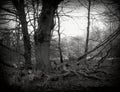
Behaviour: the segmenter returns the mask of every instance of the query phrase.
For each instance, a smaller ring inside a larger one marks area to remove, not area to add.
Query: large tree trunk
[[[52,68],[51,69],[51,65],[49,61],[49,50],[50,46],[51,34],[51,30],[53,29],[54,25],[54,18],[55,12],[59,3],[62,0],[55,0],[57,1],[53,0],[49,1],[50,0],[43,0],[42,3],[43,7],[42,5],[42,10],[38,20],[38,29],[35,33],[34,40],[35,38],[35,45],[36,59],[37,63],[36,64],[36,69],[39,70],[44,71],[42,72],[48,73],[50,72]]]
[[[51,8],[51,10],[48,6],[44,7],[44,5],[39,19],[38,25],[39,27],[35,34],[35,46],[36,58],[37,64],[36,68],[39,70],[41,70],[45,72],[49,72],[51,69],[51,65],[49,61],[49,50],[51,37],[50,33],[51,35],[52,26],[54,25],[53,21],[54,15],[55,10]]]

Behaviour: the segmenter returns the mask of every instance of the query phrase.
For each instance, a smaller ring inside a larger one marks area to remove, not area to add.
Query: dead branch
[[[93,49],[89,51],[85,54],[81,56],[78,58],[77,59],[78,61],[82,59],[87,55],[93,52],[98,49],[102,46],[111,42],[120,35],[120,31],[119,30],[120,28],[119,28],[111,34],[108,36],[110,37],[108,37],[102,42]]]

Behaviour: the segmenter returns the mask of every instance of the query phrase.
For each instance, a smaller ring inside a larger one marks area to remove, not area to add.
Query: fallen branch
[[[71,77],[72,74],[72,77],[76,77],[74,76],[76,75],[80,81],[82,81],[83,78],[89,78],[87,79],[97,80],[101,82],[102,82],[102,79],[96,75],[91,75],[84,72],[84,73],[77,71],[73,71],[71,70],[62,74],[57,74],[47,75],[46,74],[47,78],[42,84],[42,87],[44,87],[49,83],[47,82],[54,81],[54,80],[57,81],[61,79],[64,79],[66,77]],[[81,75],[83,77],[81,80]],[[41,84],[39,85],[37,86],[41,86]],[[57,79],[58,80],[56,80],[56,79]]]
[[[80,75],[86,78],[96,80],[101,81],[103,80],[95,75],[89,75],[84,73],[78,72]]]

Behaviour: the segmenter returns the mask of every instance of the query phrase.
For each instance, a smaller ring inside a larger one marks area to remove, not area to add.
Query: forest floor
[[[28,75],[23,74],[21,78],[20,76],[20,72],[14,72],[17,70],[6,68],[6,69],[8,73],[7,78],[9,78],[9,86],[13,88],[15,92],[55,92],[65,92],[72,91],[74,92],[79,91],[83,91],[90,92],[88,91],[95,92],[97,91],[100,92],[104,90],[107,91],[111,91],[111,89],[114,89],[114,92],[117,89],[119,89],[120,84],[120,73],[119,75],[120,67],[119,69],[120,62],[114,62],[109,66],[104,66],[108,64],[104,64],[97,70],[96,71],[87,73],[82,71],[73,71],[58,73],[54,73],[50,75],[43,74],[39,74],[31,73]],[[11,73],[13,74],[10,74],[12,70],[13,71],[15,71]]]

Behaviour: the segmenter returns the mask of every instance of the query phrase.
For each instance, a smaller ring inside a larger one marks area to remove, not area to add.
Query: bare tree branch
[[[96,47],[85,54],[79,57],[78,60],[80,60],[85,57],[86,54],[89,54],[98,49],[105,44],[107,44],[115,39],[120,33],[119,28],[110,35],[108,36],[110,37],[108,37],[102,42],[96,46]]]
[[[19,15],[17,13],[8,9],[4,8],[0,6],[0,9],[5,11],[9,13],[11,13],[17,15]]]

